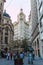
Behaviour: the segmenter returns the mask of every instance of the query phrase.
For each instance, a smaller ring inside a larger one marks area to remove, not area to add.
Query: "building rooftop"
[[[6,14],[6,9],[3,14],[3,16],[9,17],[10,19],[10,16],[7,12]]]
[[[23,13],[23,9],[21,7],[19,15],[26,15]]]

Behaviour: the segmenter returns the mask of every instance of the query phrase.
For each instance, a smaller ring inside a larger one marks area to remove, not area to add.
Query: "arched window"
[[[8,27],[6,27],[5,30],[5,35],[8,35]]]
[[[0,15],[0,25],[1,23],[1,13]]]
[[[37,46],[39,49],[39,40],[37,38]]]

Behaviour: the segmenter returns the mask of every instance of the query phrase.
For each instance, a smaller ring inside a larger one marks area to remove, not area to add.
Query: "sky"
[[[22,8],[24,13],[26,16],[26,20],[27,20],[31,9],[30,2],[30,0],[6,0],[5,4],[4,5],[4,10],[6,10],[6,11],[11,17],[12,22],[18,21],[17,20],[17,16],[19,13],[21,8]]]

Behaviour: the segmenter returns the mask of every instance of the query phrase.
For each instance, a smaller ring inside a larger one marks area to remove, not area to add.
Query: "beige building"
[[[14,33],[14,28],[11,20],[9,14],[8,15],[5,11],[3,14],[4,4],[5,0],[0,0],[0,49],[2,50],[6,48],[11,48],[13,44],[12,45]]]
[[[41,58],[43,58],[43,0],[37,0],[37,7],[38,13],[38,17],[39,29],[39,41],[40,53]]]
[[[17,40],[18,40],[19,45],[22,45],[22,40],[26,39],[28,44],[29,36],[29,25],[26,21],[25,14],[23,13],[23,9],[21,9],[19,15],[18,13],[17,22],[14,22],[14,41]],[[19,42],[20,42],[20,43],[19,44]]]
[[[0,0],[0,46],[1,46],[2,40],[1,42],[2,36],[2,27],[3,19],[3,15],[4,3],[6,0]],[[1,48],[1,47],[0,47],[0,48]]]
[[[35,56],[36,56],[40,57],[40,53],[39,42],[39,26],[38,21],[38,17],[37,4],[37,0],[31,0],[31,15],[32,27],[32,46],[34,49]]]
[[[2,35],[1,42],[2,40],[1,44],[1,48],[7,48],[5,47],[10,48],[11,48],[13,44],[13,40],[14,32],[14,28],[11,20],[9,14],[6,13],[6,10],[3,14],[3,18],[2,29]]]
[[[0,50],[4,50],[5,48],[9,48],[7,49],[11,48],[13,44],[12,45],[14,33],[14,28],[11,20],[9,14],[6,13],[6,10],[3,14],[4,5],[4,2],[7,0],[0,0]]]

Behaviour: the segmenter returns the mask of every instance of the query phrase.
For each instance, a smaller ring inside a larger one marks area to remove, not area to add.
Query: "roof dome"
[[[9,14],[6,13],[6,9],[3,14],[3,16],[9,17],[10,18]]]

